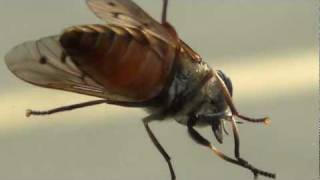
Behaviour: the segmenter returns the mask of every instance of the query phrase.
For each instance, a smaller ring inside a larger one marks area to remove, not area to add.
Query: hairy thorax
[[[182,124],[186,125],[191,116],[194,116],[202,114],[210,114],[225,111],[227,107],[226,106],[225,101],[223,101],[223,96],[216,77],[211,75],[210,78],[206,79],[211,73],[212,69],[204,61],[198,62],[194,61],[190,59],[182,53],[181,53],[179,58],[175,66],[175,71],[171,82],[168,86],[166,96],[162,96],[161,104],[155,108],[150,108],[152,113],[162,111],[167,114],[163,115],[167,118],[173,118],[178,122]],[[200,121],[195,125],[209,125],[209,122],[204,121]]]

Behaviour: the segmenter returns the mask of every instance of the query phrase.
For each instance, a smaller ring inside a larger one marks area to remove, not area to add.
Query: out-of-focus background
[[[268,126],[247,123],[240,125],[241,141],[241,155],[250,162],[259,168],[277,173],[279,180],[309,180],[318,178],[318,137],[317,133],[318,121],[318,46],[317,30],[318,2],[311,0],[307,1],[297,0],[290,1],[248,0],[237,1],[233,0],[171,0],[169,8],[169,20],[175,26],[181,37],[202,56],[214,69],[221,69],[232,78],[234,86],[234,101],[239,110],[244,114],[256,117],[268,115],[272,118],[272,124]],[[1,24],[0,43],[0,121],[0,179],[5,180],[130,180],[164,180],[170,178],[167,165],[147,136],[140,119],[147,115],[141,110],[102,105],[54,115],[47,117],[32,117],[27,119],[24,115],[25,109],[31,108],[43,110],[63,105],[81,102],[95,98],[59,91],[36,87],[23,82],[13,76],[7,69],[3,60],[5,55],[12,47],[21,42],[59,33],[68,26],[79,24],[103,23],[90,12],[86,6],[84,0],[52,1],[35,0],[23,1],[0,0],[0,20]],[[227,163],[211,153],[208,149],[199,146],[190,139],[185,127],[172,121],[156,123],[150,125],[157,136],[172,157],[178,180],[238,179],[243,180],[252,179],[251,173],[244,169]],[[161,1],[136,0],[140,5],[156,18],[160,17]],[[225,145],[216,145],[229,155],[233,155],[233,137],[225,137]],[[200,129],[204,135],[217,144],[209,127]]]

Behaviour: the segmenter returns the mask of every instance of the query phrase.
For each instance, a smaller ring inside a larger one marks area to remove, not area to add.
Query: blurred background
[[[169,20],[176,28],[181,38],[197,51],[215,69],[221,69],[232,78],[234,87],[234,102],[241,113],[255,117],[270,116],[273,122],[268,126],[247,123],[240,125],[241,147],[241,155],[258,168],[277,173],[277,179],[284,180],[318,179],[319,142],[317,130],[319,117],[318,92],[318,1],[286,0],[279,1],[259,0],[201,0],[171,0],[169,8]],[[3,57],[12,47],[24,41],[60,33],[66,27],[80,24],[103,23],[90,12],[86,6],[84,0],[60,0],[50,1],[36,0],[22,1],[0,0],[0,20],[1,24],[0,45],[0,83],[0,180],[121,180],[125,179],[136,180],[170,180],[167,165],[148,137],[140,120],[148,114],[141,110],[102,105],[44,117],[25,118],[25,109],[31,108],[41,110],[91,100],[96,98],[65,92],[35,87],[16,78],[6,67]],[[177,180],[187,180],[236,179],[243,180],[252,179],[251,172],[223,161],[208,150],[194,143],[188,136],[186,127],[171,120],[159,123],[151,123],[151,128],[171,156],[177,175]],[[233,136],[226,137],[224,145],[219,145],[215,140],[210,127],[199,129],[210,140],[229,155],[233,155]],[[161,10],[161,1],[136,0],[136,2],[154,17],[159,19]]]

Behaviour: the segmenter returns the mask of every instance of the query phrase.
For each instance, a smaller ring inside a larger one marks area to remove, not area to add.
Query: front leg
[[[227,88],[225,83],[224,82],[218,74],[217,71],[213,70],[212,71],[213,75],[217,78],[217,82],[219,83],[221,89],[224,96],[224,98],[230,109],[233,115],[234,115],[244,120],[255,123],[263,123],[268,124],[270,123],[270,119],[268,117],[260,118],[251,118],[243,115],[239,113],[234,104],[230,93]]]
[[[275,174],[260,170],[251,165],[246,161],[239,157],[239,152],[236,152],[237,159],[234,159],[226,155],[218,149],[206,139],[199,133],[194,129],[194,126],[197,120],[197,118],[193,116],[191,116],[189,120],[187,125],[188,127],[188,132],[192,139],[199,144],[208,148],[211,150],[217,155],[228,162],[241,166],[247,169],[251,170],[254,175],[255,180],[259,174],[260,175],[275,179],[276,175]],[[236,149],[239,148],[238,144],[237,146],[236,144]]]

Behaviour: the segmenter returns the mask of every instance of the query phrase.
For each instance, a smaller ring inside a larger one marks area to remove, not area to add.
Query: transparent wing
[[[138,29],[146,33],[158,38],[175,47],[178,40],[161,24],[156,21],[145,12],[140,7],[130,0],[86,0],[89,7],[97,16],[105,21],[110,24],[115,24],[123,27],[134,28]]]
[[[59,36],[49,36],[51,37],[46,37],[39,40],[26,42],[15,47],[6,55],[5,60],[8,67],[16,76],[23,80],[36,85],[44,87],[69,91],[98,97],[118,101],[131,101],[130,99],[109,93],[104,87],[98,84],[92,79],[81,71],[73,62],[70,58],[65,58],[62,47],[60,45],[59,40]]]

